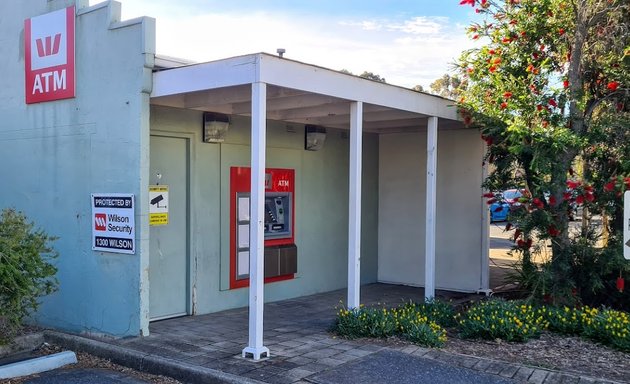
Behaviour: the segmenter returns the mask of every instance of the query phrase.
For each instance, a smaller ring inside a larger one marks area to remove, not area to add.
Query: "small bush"
[[[477,338],[491,340],[500,339],[508,341],[515,341],[522,342],[530,339],[539,337],[546,324],[541,310],[534,309],[531,305],[522,304],[518,302],[499,300],[481,301],[472,306],[469,310],[459,317],[459,329],[462,338]]]
[[[8,341],[22,324],[23,319],[36,310],[39,305],[38,299],[42,296],[52,293],[57,289],[56,268],[49,262],[58,256],[50,244],[56,239],[50,236],[42,230],[35,229],[34,225],[21,213],[11,209],[4,209],[0,215],[0,341]]]
[[[409,306],[419,313],[427,317],[429,321],[434,322],[439,325],[446,328],[452,327],[456,325],[455,316],[456,315],[454,307],[451,303],[439,300],[429,300],[422,303],[413,303],[411,302],[404,305]]]
[[[583,325],[583,336],[592,340],[597,341],[623,351],[630,352],[630,317],[628,313],[610,309],[606,309],[600,310],[586,307],[584,310],[585,318]]]
[[[562,308],[554,307],[542,307],[541,309],[548,326],[548,330],[552,332],[564,335],[578,335],[582,334],[584,328],[584,324],[587,320],[587,312],[576,308],[570,308],[566,306]]]
[[[441,326],[430,320],[419,308],[426,311],[426,307],[420,307],[410,303],[391,309],[383,307],[362,307],[355,309],[347,309],[343,308],[338,311],[335,330],[338,334],[349,338],[368,337],[380,338],[394,336],[399,336],[418,344],[431,347],[441,346],[446,340],[446,332]]]

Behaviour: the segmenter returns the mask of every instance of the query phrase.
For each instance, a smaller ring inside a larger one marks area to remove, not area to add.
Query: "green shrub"
[[[54,276],[57,270],[50,262],[58,256],[51,244],[55,239],[40,229],[35,229],[34,224],[28,221],[25,215],[12,209],[4,209],[0,215],[0,341],[8,341],[17,329],[21,326],[23,319],[33,312],[37,310],[40,297],[54,292],[57,288],[58,283]]]
[[[597,310],[599,309],[585,307],[584,311],[585,315],[583,325],[583,336],[592,340],[597,341],[623,351],[630,352],[630,315],[625,312],[609,309]]]
[[[436,300],[428,300],[423,303],[417,303],[409,302],[402,307],[411,307],[417,312],[427,317],[429,321],[434,322],[439,325],[446,328],[456,326],[455,315],[455,309],[451,303],[435,299]]]
[[[526,341],[532,338],[539,337],[541,332],[546,326],[542,311],[531,306],[517,302],[500,300],[490,300],[476,303],[466,312],[460,316],[459,325],[460,334],[462,338],[477,338],[491,340],[500,339],[508,341]]]
[[[339,335],[350,338],[367,337],[373,337],[380,338],[394,336],[399,336],[420,345],[434,347],[441,346],[446,340],[446,331],[439,325],[432,321],[422,312],[428,309],[411,303],[390,309],[383,307],[362,307],[355,309],[347,309],[343,308],[338,311],[335,326],[335,330]]]
[[[578,335],[582,334],[587,315],[583,310],[575,308],[570,308],[566,306],[562,308],[554,307],[542,307],[541,309],[548,326],[548,330],[552,332],[564,335]]]

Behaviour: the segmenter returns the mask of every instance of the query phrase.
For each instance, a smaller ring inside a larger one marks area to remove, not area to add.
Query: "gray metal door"
[[[188,176],[188,139],[184,138],[157,136],[151,136],[150,147],[150,184],[167,185],[169,190],[168,224],[150,227],[149,287],[150,291],[150,319],[154,320],[183,315],[187,314],[189,293],[188,286]]]

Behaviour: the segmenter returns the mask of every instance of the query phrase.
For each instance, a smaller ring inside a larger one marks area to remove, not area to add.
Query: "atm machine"
[[[297,271],[297,247],[294,241],[294,169],[285,169],[267,168],[265,172],[264,243],[265,247],[264,258],[265,283],[270,282],[292,279]],[[230,227],[230,289],[248,286],[249,281],[249,248],[250,214],[250,177],[251,173],[249,167],[231,167],[230,172],[230,210],[231,214]]]

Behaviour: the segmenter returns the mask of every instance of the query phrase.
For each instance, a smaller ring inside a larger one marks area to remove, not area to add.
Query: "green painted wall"
[[[298,247],[298,272],[295,279],[265,285],[265,301],[274,301],[347,287],[348,188],[349,152],[349,140],[343,137],[341,130],[329,129],[324,148],[317,152],[303,150],[304,126],[296,124],[288,125],[296,132],[288,132],[286,123],[269,121],[267,131],[267,168],[293,168],[296,173],[295,220],[295,240]],[[151,134],[193,137],[190,164],[191,185],[190,194],[190,226],[192,242],[190,246],[191,274],[195,312],[199,314],[247,305],[247,289],[229,290],[229,171],[231,166],[249,166],[250,122],[248,118],[234,117],[226,141],[221,144],[208,144],[201,141],[202,112],[151,106]],[[364,134],[363,177],[362,270],[362,283],[375,282],[377,278],[378,158],[378,136],[371,134]]]

